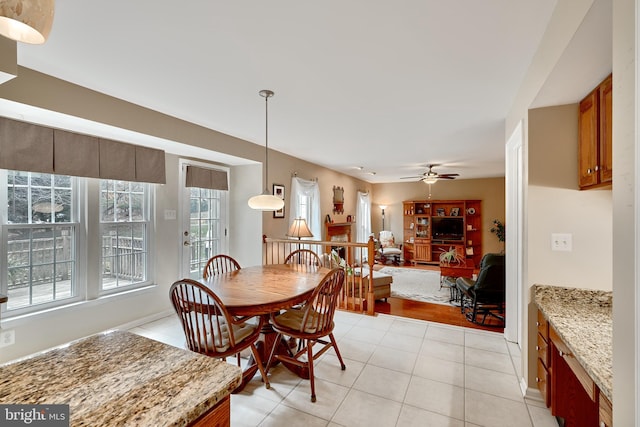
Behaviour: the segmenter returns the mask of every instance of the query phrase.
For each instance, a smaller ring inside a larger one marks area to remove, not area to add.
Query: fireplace
[[[341,258],[345,259],[348,264],[352,264],[352,258],[351,251],[346,247],[339,244],[341,242],[351,242],[351,233],[352,223],[326,223],[325,224],[325,240],[335,242],[338,244],[326,247],[326,252],[330,252],[332,249],[337,251],[337,252]]]

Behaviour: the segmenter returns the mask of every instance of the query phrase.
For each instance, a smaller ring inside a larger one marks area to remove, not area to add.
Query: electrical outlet
[[[551,238],[551,251],[565,251],[572,252],[572,234],[564,233],[552,233]]]
[[[15,330],[11,329],[12,330],[0,330],[0,348],[3,347],[9,346],[15,344]]]

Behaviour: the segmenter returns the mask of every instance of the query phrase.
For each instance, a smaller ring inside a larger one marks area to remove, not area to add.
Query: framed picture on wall
[[[283,185],[277,184],[273,184],[273,195],[274,195],[284,200],[285,198],[285,186]],[[284,205],[281,209],[273,212],[273,218],[284,218],[285,216],[285,207]]]

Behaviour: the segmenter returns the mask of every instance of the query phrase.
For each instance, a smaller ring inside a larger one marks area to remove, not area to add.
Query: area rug
[[[391,296],[425,302],[450,305],[450,290],[446,287],[440,288],[440,271],[413,269],[394,267],[383,267],[379,272],[393,276],[393,281],[391,285]]]

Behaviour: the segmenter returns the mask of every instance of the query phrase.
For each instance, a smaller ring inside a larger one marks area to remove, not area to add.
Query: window
[[[297,218],[304,218],[315,239],[322,240],[322,229],[320,207],[320,191],[317,181],[307,181],[297,177],[292,177],[292,183],[291,200],[290,205],[292,210],[292,214],[290,218],[290,222]]]
[[[149,207],[149,185],[143,183],[112,180],[100,180],[100,207],[102,268],[101,291],[107,291],[127,286],[144,284],[147,280],[148,257]]]
[[[18,313],[34,311],[33,307],[48,307],[67,303],[78,296],[76,284],[76,268],[77,224],[75,220],[75,178],[58,175],[13,171],[0,171],[1,180],[4,184],[0,191],[3,209],[1,219],[2,241],[7,243],[2,258],[3,275],[0,284],[0,291],[9,297],[6,310]]]

